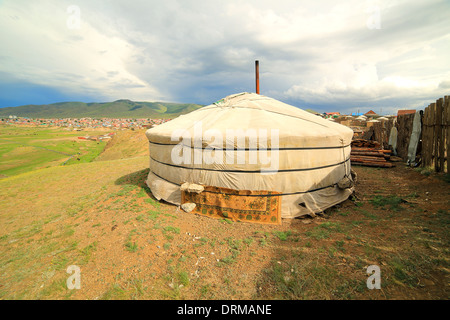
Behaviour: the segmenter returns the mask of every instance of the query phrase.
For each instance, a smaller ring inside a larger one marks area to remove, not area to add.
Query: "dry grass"
[[[269,226],[212,219],[182,212],[174,206],[155,200],[144,183],[148,170],[148,156],[95,162],[64,167],[48,168],[0,180],[0,225],[0,298],[5,299],[448,299],[449,254],[448,183],[432,176],[425,176],[411,169],[400,167],[393,169],[356,168],[358,174],[357,201],[348,201],[326,212],[325,217],[312,220],[306,225],[303,220],[285,220],[282,226]],[[369,290],[366,286],[366,266],[378,264],[382,272],[382,290]],[[69,290],[65,285],[68,265],[78,265],[81,269],[81,290]]]
[[[96,161],[114,160],[119,159],[123,159],[142,156],[148,156],[148,141],[145,135],[145,130],[137,130],[135,131],[126,130],[122,131],[117,131],[115,135],[114,139],[108,141],[108,142],[103,153],[99,155],[96,159]]]

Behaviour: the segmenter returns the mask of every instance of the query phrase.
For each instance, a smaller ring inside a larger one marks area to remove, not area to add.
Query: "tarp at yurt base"
[[[146,182],[155,197],[177,205],[194,203],[192,213],[218,218],[227,218],[232,220],[272,224],[281,224],[281,218],[294,218],[307,215],[312,216],[347,199],[353,191],[350,163],[351,143],[353,132],[350,128],[327,120],[295,107],[265,96],[253,93],[236,94],[145,131],[149,141],[150,161],[150,171]]]

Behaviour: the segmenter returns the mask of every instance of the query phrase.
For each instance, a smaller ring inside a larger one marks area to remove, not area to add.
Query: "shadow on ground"
[[[152,193],[149,187],[147,186],[146,181],[147,177],[149,173],[149,168],[145,168],[147,169],[140,170],[123,176],[119,178],[115,181],[115,185],[123,185],[121,186],[129,185],[133,185],[139,187],[139,188],[144,190],[147,195],[154,200],[158,201],[161,203],[172,205],[172,204],[167,202],[163,200],[158,200]]]
[[[149,172],[149,168],[145,168],[147,169],[140,170],[123,176],[119,178],[115,181],[115,185],[123,185],[121,186],[129,185],[133,185],[139,187],[140,189],[144,189],[148,196],[153,197],[151,198],[156,199],[151,192],[150,188],[147,186],[146,182],[145,182]]]
[[[142,188],[146,186],[145,181],[147,177],[149,172],[149,168],[145,168],[147,169],[140,170],[123,176],[119,178],[115,181],[115,185],[134,185],[138,186]]]

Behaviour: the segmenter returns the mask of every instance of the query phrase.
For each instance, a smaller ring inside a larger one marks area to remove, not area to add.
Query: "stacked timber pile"
[[[361,139],[357,139],[352,141],[351,146],[351,153],[350,160],[352,165],[358,165],[376,167],[380,167],[389,168],[394,166],[393,162],[389,162],[391,155],[391,150],[384,150],[381,145],[377,141],[373,141]]]

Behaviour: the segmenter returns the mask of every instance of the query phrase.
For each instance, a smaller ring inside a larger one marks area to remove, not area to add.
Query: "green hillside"
[[[76,132],[62,128],[19,127],[13,126],[0,125],[0,179],[39,169],[55,166],[92,162],[105,148],[106,142],[102,141],[81,140],[76,138],[80,135],[80,132]],[[93,130],[91,131],[83,131],[83,135],[88,135],[97,136],[107,133],[102,130]],[[135,138],[131,137],[133,142],[132,146],[140,151],[136,145]],[[130,151],[124,150],[124,154],[130,154]],[[110,159],[112,155],[107,154]],[[121,136],[126,134],[121,132]]]
[[[22,117],[39,118],[79,118],[86,117],[97,118],[101,117],[112,118],[174,118],[181,114],[186,114],[203,106],[196,104],[171,103],[157,102],[136,102],[129,100],[118,100],[113,102],[99,103],[65,102],[43,105],[27,105],[15,107],[0,108],[0,117],[7,117],[10,115],[14,115]]]

